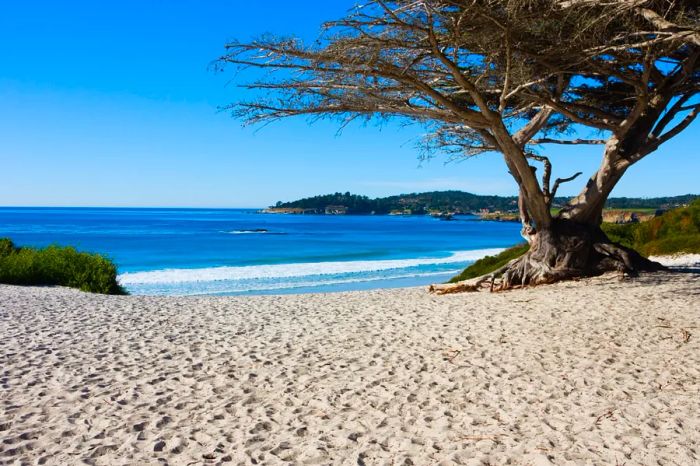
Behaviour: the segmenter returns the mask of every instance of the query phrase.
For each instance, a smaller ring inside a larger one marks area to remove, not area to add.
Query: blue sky
[[[482,194],[516,194],[516,189],[499,155],[489,155],[459,163],[444,164],[444,157],[420,164],[415,143],[421,132],[419,128],[351,126],[338,135],[334,123],[308,124],[304,119],[288,120],[259,128],[245,127],[216,108],[240,97],[242,91],[229,82],[232,75],[214,73],[207,68],[229,39],[246,40],[268,31],[314,40],[322,20],[341,17],[353,1],[278,2],[129,0],[117,2],[38,1],[4,2],[0,16],[0,165],[4,176],[0,188],[0,205],[53,206],[170,206],[257,207],[310,195],[344,190],[374,196],[429,190],[460,189]],[[677,138],[630,170],[612,195],[623,196],[672,195],[698,191],[700,160],[697,156],[698,122]],[[560,190],[562,194],[574,194],[599,164],[601,147],[553,148],[554,176],[567,176],[581,169],[586,176]]]

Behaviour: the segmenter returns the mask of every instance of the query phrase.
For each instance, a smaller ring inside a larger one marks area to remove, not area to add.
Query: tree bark
[[[530,237],[530,248],[528,252],[497,270],[483,276],[461,282],[430,286],[428,291],[443,294],[488,289],[492,291],[502,291],[520,287],[541,285],[564,280],[595,276],[608,272],[618,272],[623,275],[634,276],[643,271],[651,272],[665,269],[662,265],[645,258],[633,250],[612,242],[597,225],[578,223],[568,219],[554,218],[548,228],[539,230]]]
[[[654,271],[664,269],[661,265],[645,258],[635,251],[611,242],[597,224],[578,223],[567,219],[554,219],[549,228],[537,231],[532,238],[530,250],[524,255],[507,265],[498,289],[502,290],[520,286],[537,285],[575,278],[594,276],[611,271],[616,271],[634,276],[641,271]]]
[[[502,122],[493,127],[493,137],[497,142],[504,156],[507,165],[512,175],[518,184],[527,210],[537,229],[547,229],[551,222],[552,218],[542,190],[532,169],[528,162],[523,149],[515,143]]]
[[[617,137],[613,136],[606,144],[603,159],[600,167],[589,180],[583,190],[563,208],[559,214],[560,218],[583,224],[598,225],[602,222],[602,212],[608,197],[625,172],[629,164],[626,160],[620,157],[620,150],[621,144]]]
[[[561,280],[598,275],[612,270],[634,275],[640,271],[652,271],[664,269],[660,264],[648,260],[635,251],[610,241],[600,227],[605,203],[613,189],[629,167],[644,156],[650,132],[661,112],[664,95],[652,100],[652,104],[637,120],[618,135],[611,136],[606,144],[602,164],[578,196],[571,200],[551,222],[541,225],[527,238],[530,245],[529,252],[506,267],[500,285],[500,289],[555,282]],[[532,199],[526,195],[521,197],[528,210],[532,212]]]

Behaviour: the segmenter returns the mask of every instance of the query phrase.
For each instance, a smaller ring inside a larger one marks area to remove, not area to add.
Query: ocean
[[[118,265],[120,281],[130,293],[140,295],[218,295],[326,292],[423,285],[445,281],[473,261],[519,242],[520,227],[518,223],[482,221],[473,216],[456,216],[452,222],[425,216],[335,216],[264,214],[252,209],[92,208],[10,208],[0,208],[0,237],[9,237],[19,246],[71,245],[82,251],[102,253]]]

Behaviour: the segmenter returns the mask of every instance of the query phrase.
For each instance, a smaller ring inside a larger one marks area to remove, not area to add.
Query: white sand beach
[[[660,273],[621,281],[615,275],[503,293],[476,293],[434,296],[419,288],[330,294],[244,297],[119,297],[88,294],[69,289],[0,286],[0,464],[195,465],[203,464],[500,465],[700,465],[700,275]]]

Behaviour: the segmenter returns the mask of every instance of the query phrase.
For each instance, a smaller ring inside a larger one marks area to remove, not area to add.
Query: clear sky
[[[216,107],[237,99],[243,91],[230,82],[232,75],[212,73],[207,65],[221,53],[228,39],[246,40],[268,31],[314,40],[323,20],[341,17],[354,2],[345,0],[292,2],[210,1],[201,0],[43,1],[26,0],[3,3],[0,20],[0,206],[174,206],[257,207],[305,196],[340,191],[376,196],[428,190],[460,189],[482,194],[516,194],[516,187],[499,155],[489,155],[459,163],[444,164],[444,157],[420,164],[415,144],[420,128],[351,126],[338,135],[332,123],[309,124],[303,119],[287,120],[260,128],[246,128]],[[673,195],[699,191],[698,121],[683,134],[631,169],[612,195],[623,196]],[[567,176],[581,169],[586,176],[560,190],[562,194],[574,194],[600,162],[601,147],[553,149],[554,176]]]

